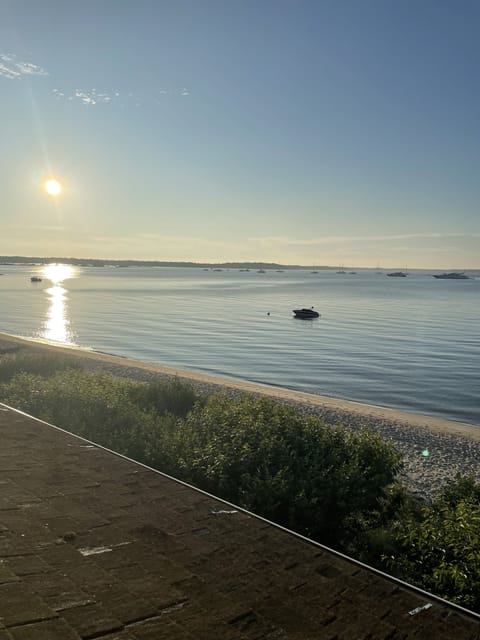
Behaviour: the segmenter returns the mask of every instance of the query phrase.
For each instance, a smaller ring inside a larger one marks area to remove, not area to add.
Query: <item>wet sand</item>
[[[0,333],[0,353],[13,349],[61,353],[79,360],[85,369],[108,371],[114,375],[137,380],[148,381],[156,378],[175,377],[190,383],[200,392],[209,393],[222,391],[233,395],[244,392],[270,397],[278,401],[293,404],[306,413],[319,416],[326,424],[333,425],[341,424],[353,429],[369,428],[395,444],[404,456],[405,467],[402,476],[410,489],[420,496],[431,497],[450,479],[457,473],[475,475],[480,482],[480,425],[473,425],[340,399],[306,393],[250,382],[178,369],[167,366],[131,360],[114,355],[48,344]]]

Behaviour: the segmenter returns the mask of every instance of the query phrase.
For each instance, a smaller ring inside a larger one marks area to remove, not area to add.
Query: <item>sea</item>
[[[9,334],[95,350],[137,360],[339,398],[480,425],[480,339],[479,334],[480,272],[471,272],[468,280],[436,280],[429,271],[412,270],[403,278],[386,277],[387,271],[376,269],[358,269],[354,272],[338,273],[336,269],[302,270],[213,269],[173,267],[83,267],[59,265],[0,265],[0,331]],[[293,309],[312,306],[322,315],[316,320],[295,319]],[[31,282],[31,276],[39,276],[41,282]]]

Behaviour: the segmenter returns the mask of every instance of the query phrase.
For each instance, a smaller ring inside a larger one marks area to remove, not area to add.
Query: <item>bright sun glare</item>
[[[51,280],[54,285],[61,283],[65,280],[76,276],[76,272],[75,268],[70,265],[60,264],[56,264],[52,263],[47,265],[43,269],[43,276]]]
[[[47,193],[52,196],[55,197],[61,194],[63,188],[61,183],[55,178],[51,178],[46,180],[44,184],[44,188]]]

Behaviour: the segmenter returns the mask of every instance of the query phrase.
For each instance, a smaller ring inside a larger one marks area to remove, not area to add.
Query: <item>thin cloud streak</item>
[[[160,87],[153,95],[144,97],[130,92],[122,92],[117,89],[99,91],[95,88],[87,88],[63,89],[55,88],[50,91],[56,99],[71,102],[79,102],[88,106],[103,104],[117,103],[120,107],[124,107],[130,104],[136,107],[142,107],[150,103],[161,104],[161,100],[168,96],[179,97],[187,97],[191,95],[191,91],[186,87],[179,89],[169,89]],[[14,53],[0,53],[0,77],[10,80],[20,80],[25,76],[50,76],[49,72],[40,66],[28,61],[20,60]]]
[[[29,62],[18,60],[15,54],[7,53],[9,54],[0,53],[0,76],[9,79],[20,79],[24,76],[49,76],[48,72],[40,66]]]
[[[85,105],[90,106],[101,104],[116,104],[122,107],[129,106],[142,107],[152,103],[160,105],[162,100],[167,96],[179,96],[183,97],[190,96],[190,91],[185,88],[181,90],[169,91],[165,89],[161,89],[156,92],[154,96],[142,96],[129,92],[122,92],[118,90],[104,90],[100,91],[95,88],[78,88],[72,91],[61,90],[57,88],[53,88],[52,93],[57,100],[65,100],[71,102],[79,102]]]

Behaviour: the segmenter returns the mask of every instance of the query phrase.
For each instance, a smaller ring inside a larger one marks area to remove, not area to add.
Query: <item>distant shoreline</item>
[[[180,261],[139,260],[125,259],[110,259],[40,256],[0,256],[0,266],[18,265],[31,266],[42,266],[48,264],[67,264],[86,267],[103,267],[107,266],[120,267],[169,267],[211,269],[245,269],[288,270],[292,271],[299,270],[308,270],[337,271],[339,267],[332,265],[310,265],[286,264],[267,262],[240,262],[236,261],[228,262],[202,262]],[[464,267],[455,269],[443,267],[410,267],[415,271],[450,271],[454,270],[464,272],[465,270],[472,271],[480,271],[480,266],[476,267]],[[342,269],[348,270],[353,269],[361,269],[375,271],[383,273],[399,267],[397,266],[361,266],[353,265],[343,265]]]
[[[257,269],[261,268],[268,269],[280,269],[289,270],[308,269],[331,270],[336,268],[332,266],[322,265],[289,265],[267,262],[207,262],[171,261],[140,260],[118,259],[102,259],[65,257],[13,256],[0,256],[0,265],[26,265],[34,266],[55,263],[63,263],[78,266],[87,266],[96,267],[113,266],[126,267],[133,266],[160,267],[211,268],[238,269],[242,268]]]
[[[280,402],[292,404],[307,414],[318,416],[325,424],[334,425],[340,424],[353,429],[368,428],[395,444],[404,456],[405,468],[402,475],[407,485],[415,493],[424,497],[433,497],[449,479],[453,479],[456,473],[464,475],[473,474],[480,482],[480,425],[468,424],[345,400],[312,394],[174,368],[169,366],[147,363],[109,354],[41,342],[0,333],[0,352],[12,347],[19,347],[24,350],[60,353],[79,360],[86,369],[109,372],[116,376],[145,381],[165,377],[175,377],[196,387],[198,391],[207,393],[224,392],[231,394],[246,393],[269,397]]]

